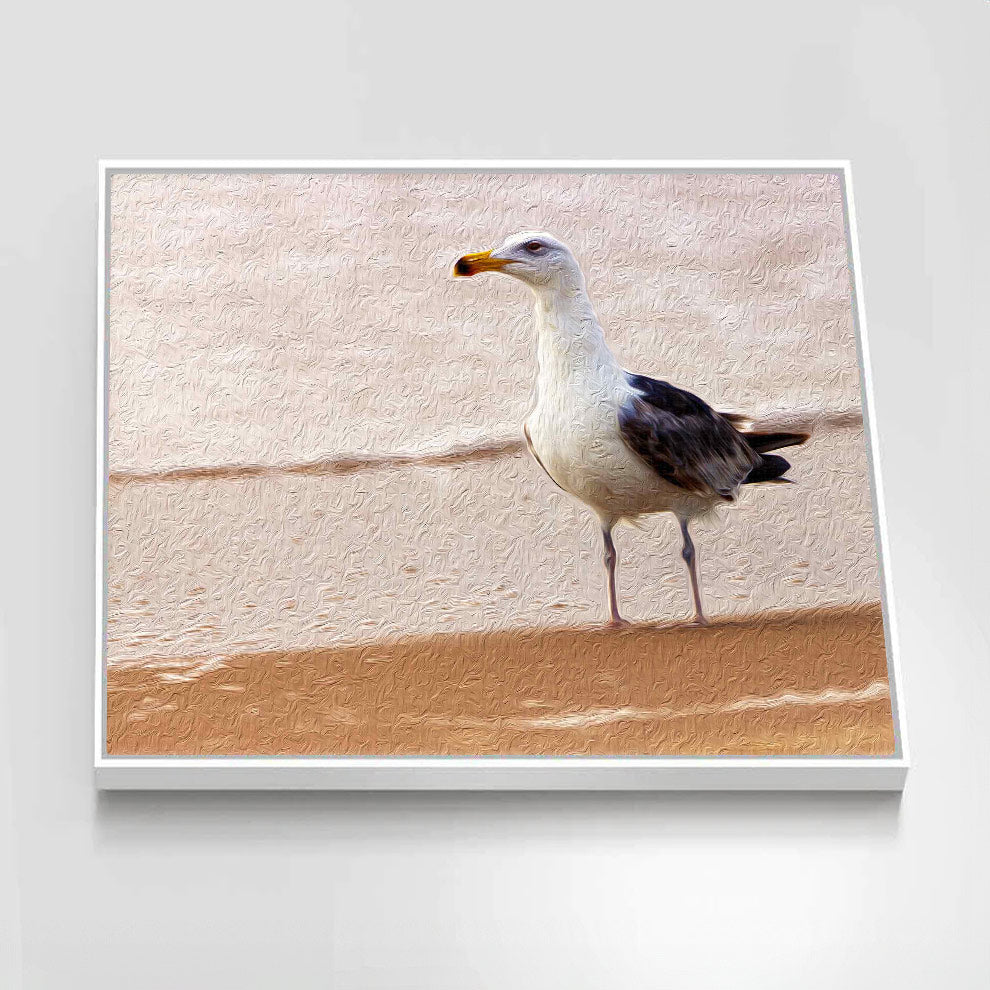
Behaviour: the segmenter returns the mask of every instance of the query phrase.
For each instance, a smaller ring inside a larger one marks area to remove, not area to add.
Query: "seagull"
[[[485,272],[503,273],[525,283],[534,294],[538,368],[533,403],[522,428],[529,451],[553,483],[594,511],[602,530],[610,627],[627,625],[620,615],[616,585],[617,554],[612,534],[616,524],[656,513],[672,513],[678,520],[697,624],[706,624],[699,581],[696,551],[688,525],[723,504],[735,502],[741,486],[765,482],[785,483],[789,462],[769,451],[806,442],[808,433],[750,432],[745,415],[718,412],[694,394],[668,383],[623,370],[610,350],[588,294],[582,270],[568,246],[546,232],[528,231],[508,237],[498,249],[464,255],[454,265],[454,276],[468,277]]]

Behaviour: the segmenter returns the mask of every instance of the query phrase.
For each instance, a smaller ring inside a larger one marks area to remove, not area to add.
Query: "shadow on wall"
[[[294,849],[324,850],[336,842],[347,842],[348,851],[385,842],[391,851],[447,852],[451,842],[470,837],[473,841],[514,847],[524,844],[558,851],[562,837],[580,842],[592,839],[625,846],[646,842],[689,846],[700,840],[730,837],[763,845],[775,838],[827,838],[837,846],[859,846],[864,838],[892,838],[899,832],[900,792],[628,792],[417,792],[211,792],[98,792],[95,841],[102,848],[202,853],[204,843],[220,851],[229,847],[233,821],[239,843],[270,849],[273,836],[293,843]]]

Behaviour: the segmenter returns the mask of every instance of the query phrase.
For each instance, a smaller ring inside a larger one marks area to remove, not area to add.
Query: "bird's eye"
[[[528,242],[524,245],[526,251],[535,254],[539,252],[544,246],[541,241],[536,240]]]

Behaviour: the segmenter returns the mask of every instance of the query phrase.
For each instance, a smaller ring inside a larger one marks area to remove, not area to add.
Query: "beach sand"
[[[443,465],[418,464],[352,471],[225,478],[188,478],[142,483],[110,483],[107,663],[332,648],[442,634],[591,626],[603,620],[604,596],[601,538],[590,511],[555,488],[528,453],[519,452]],[[859,605],[880,598],[862,427],[815,433],[807,445],[789,452],[795,485],[748,486],[737,502],[693,526],[709,618],[726,618],[771,611]],[[669,516],[656,516],[615,533],[620,556],[619,585],[624,617],[634,622],[678,621],[692,611],[676,527]]]
[[[893,749],[874,528],[840,182],[834,174],[554,174],[183,175],[115,175],[110,208],[107,559],[105,654],[111,755],[249,754],[882,753]],[[624,366],[686,386],[721,409],[742,410],[774,428],[808,430],[809,443],[787,451],[793,485],[750,486],[737,502],[694,524],[710,630],[669,627],[692,613],[674,522],[660,515],[617,533],[622,614],[637,625],[621,634],[604,633],[601,538],[590,512],[554,487],[519,442],[536,370],[530,300],[510,279],[453,280],[450,265],[464,251],[495,246],[507,232],[534,227],[551,229],[573,246],[612,346]]]
[[[108,748],[111,755],[716,755],[885,755],[895,751],[880,606],[869,605],[772,613],[719,621],[706,628],[639,625],[616,631],[597,627],[515,630],[438,635],[344,647],[121,664],[108,670]]]

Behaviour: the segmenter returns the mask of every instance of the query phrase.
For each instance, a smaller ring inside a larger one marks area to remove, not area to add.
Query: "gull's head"
[[[550,234],[540,231],[526,231],[510,236],[496,249],[462,256],[454,265],[454,276],[469,277],[482,272],[500,272],[518,279],[538,290],[580,287],[584,282],[579,265],[568,247]]]

